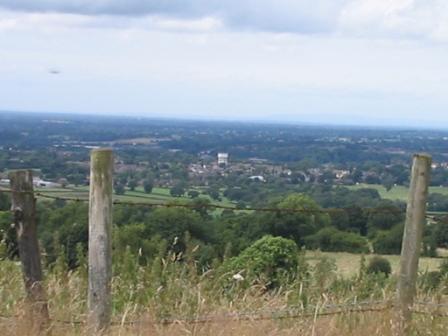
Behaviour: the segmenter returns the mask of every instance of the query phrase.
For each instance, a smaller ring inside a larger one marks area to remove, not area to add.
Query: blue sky
[[[146,0],[0,0],[0,110],[144,115],[150,117],[166,117],[325,123],[370,125],[444,127],[448,124],[448,2],[443,0]]]

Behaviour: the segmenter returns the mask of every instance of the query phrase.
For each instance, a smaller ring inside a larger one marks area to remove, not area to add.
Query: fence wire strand
[[[135,325],[139,324],[160,325],[169,325],[178,323],[193,324],[197,324],[218,323],[234,321],[250,321],[273,320],[291,319],[321,317],[365,313],[377,313],[387,311],[396,308],[396,303],[392,300],[384,300],[380,301],[369,301],[338,304],[308,305],[307,307],[301,306],[292,306],[280,309],[262,309],[250,311],[243,311],[218,314],[209,314],[192,317],[167,315],[163,316],[158,319],[140,319],[124,321],[112,320],[110,325]],[[448,312],[416,309],[416,306],[428,306],[433,308],[448,307],[448,304],[439,304],[428,302],[416,302],[411,311],[416,314],[423,315],[428,315],[432,317],[448,317]],[[50,318],[50,322],[61,324],[74,325],[82,325],[87,324],[85,320]],[[12,315],[0,314],[0,319],[6,319],[19,318],[21,315]]]
[[[393,308],[392,302],[387,300],[382,301],[375,301],[357,302],[341,304],[331,304],[300,306],[292,306],[280,309],[262,309],[250,311],[243,311],[218,314],[209,314],[192,317],[167,315],[163,316],[158,319],[140,319],[124,321],[111,320],[111,325],[134,325],[138,324],[167,325],[179,323],[192,324],[198,324],[215,323],[235,321],[250,321],[273,320],[320,317],[356,313],[382,312]],[[54,323],[83,325],[87,323],[85,320],[50,318],[50,321]],[[19,318],[19,315],[10,315],[0,314],[0,318],[4,319]]]

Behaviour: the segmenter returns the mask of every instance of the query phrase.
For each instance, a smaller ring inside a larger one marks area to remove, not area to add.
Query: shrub
[[[11,212],[7,211],[0,211],[0,244],[1,248],[0,255],[0,259],[7,257],[11,259],[18,256],[18,246],[16,234],[16,230],[11,225],[13,219],[12,218]]]
[[[265,236],[260,239],[244,250],[237,256],[229,259],[225,261],[221,268],[220,273],[229,273],[228,279],[237,274],[241,275],[246,283],[250,283],[255,280],[262,279],[266,280],[270,286],[276,286],[285,275],[294,275],[298,264],[297,259],[298,253],[297,246],[293,240],[280,237]]]
[[[333,258],[331,258],[324,256],[319,259],[319,260],[314,267],[314,280],[320,290],[322,290],[334,281],[336,277],[337,266],[336,265],[336,260]]]
[[[444,259],[440,265],[439,266],[439,272],[440,272],[442,276],[444,276],[448,274],[448,260]]]
[[[428,272],[425,272],[419,280],[421,281],[421,284],[424,289],[428,291],[436,289],[439,286],[442,279],[442,275],[440,271],[432,271]]]
[[[317,232],[317,233],[306,238],[306,246],[315,249],[319,249],[323,251],[338,252],[365,253],[369,252],[367,240],[358,234],[350,232],[341,231],[333,227],[326,227]]]
[[[154,185],[154,181],[151,179],[146,179],[143,183],[144,192],[148,194],[152,192]]]
[[[433,290],[440,286],[446,279],[448,272],[448,262],[447,260],[443,260],[441,264],[439,266],[439,270],[437,271],[425,272],[420,279],[422,285],[425,290]]]
[[[369,274],[374,274],[383,273],[386,277],[390,275],[391,271],[392,271],[390,263],[386,258],[378,256],[374,256],[370,261],[367,267],[366,272]]]
[[[382,254],[400,254],[403,234],[404,224],[399,224],[395,226],[390,230],[386,231],[378,231],[372,243],[373,247],[375,253]]]
[[[114,186],[114,190],[115,194],[119,195],[123,195],[125,192],[125,188],[124,184],[118,183],[117,182]]]
[[[9,211],[11,207],[10,200],[10,196],[5,193],[0,193],[0,211]]]
[[[180,184],[176,184],[178,185],[174,185],[170,190],[170,195],[174,197],[180,197],[184,195],[185,191],[184,187]]]
[[[195,190],[189,190],[188,192],[188,196],[191,198],[197,198],[199,196],[199,192]]]
[[[448,216],[443,216],[440,221],[436,224],[434,224],[435,237],[437,246],[439,247],[448,248]]]

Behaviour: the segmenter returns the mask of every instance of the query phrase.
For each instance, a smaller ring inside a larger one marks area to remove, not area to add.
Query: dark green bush
[[[5,193],[0,192],[0,211],[9,211],[11,206],[10,201],[10,196]]]
[[[391,271],[392,271],[390,263],[386,258],[378,256],[374,256],[376,257],[371,258],[367,267],[366,272],[369,274],[374,274],[383,273],[386,277],[390,275]]]
[[[448,273],[448,260],[444,259],[442,262],[439,266],[439,270],[437,271],[425,272],[420,278],[421,284],[425,290],[433,290],[440,286],[446,280]]]
[[[258,279],[262,279],[268,282],[269,286],[275,286],[279,284],[280,280],[289,275],[294,275],[297,269],[298,261],[298,253],[297,246],[293,240],[280,237],[265,236],[260,239],[244,250],[237,256],[229,259],[221,266],[220,273],[229,275],[224,278],[232,280],[232,277],[237,274],[241,275],[245,282],[249,284]]]
[[[306,240],[306,246],[313,249],[319,249],[323,251],[336,252],[367,253],[369,251],[368,246],[367,240],[363,237],[356,233],[348,232],[341,231],[333,227],[327,227],[322,229],[315,234],[307,237]]]
[[[12,217],[10,211],[0,211],[0,245],[3,245],[3,250],[0,251],[0,259],[6,257],[13,258],[18,256],[18,246],[16,234],[16,230],[11,225],[12,221]]]
[[[436,289],[439,285],[441,281],[442,277],[442,275],[440,271],[431,271],[423,274],[420,279],[422,287],[427,291]]]
[[[372,243],[373,247],[375,253],[380,254],[400,254],[402,241],[403,236],[404,224],[399,224],[394,226],[391,230],[383,231],[378,231],[375,236]]]
[[[448,248],[448,216],[443,216],[440,220],[440,221],[435,224],[434,225],[434,234],[437,246],[440,247],[444,248]]]
[[[439,269],[440,273],[444,276],[448,274],[448,260],[446,259],[445,258],[439,266]]]

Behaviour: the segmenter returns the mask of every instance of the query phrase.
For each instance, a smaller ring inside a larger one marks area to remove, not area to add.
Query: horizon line
[[[8,114],[35,115],[55,115],[76,117],[83,116],[105,118],[143,119],[149,120],[191,122],[203,122],[218,123],[220,122],[242,124],[251,124],[285,126],[294,126],[324,128],[344,128],[367,129],[399,130],[404,131],[409,130],[416,131],[448,131],[448,127],[423,125],[401,125],[373,123],[360,124],[358,123],[325,123],[317,121],[289,120],[274,120],[269,118],[263,119],[242,119],[224,118],[220,117],[216,118],[209,118],[202,116],[181,117],[177,116],[150,116],[142,114],[110,113],[78,112],[56,111],[42,111],[20,110],[8,110],[0,109],[0,115]]]

